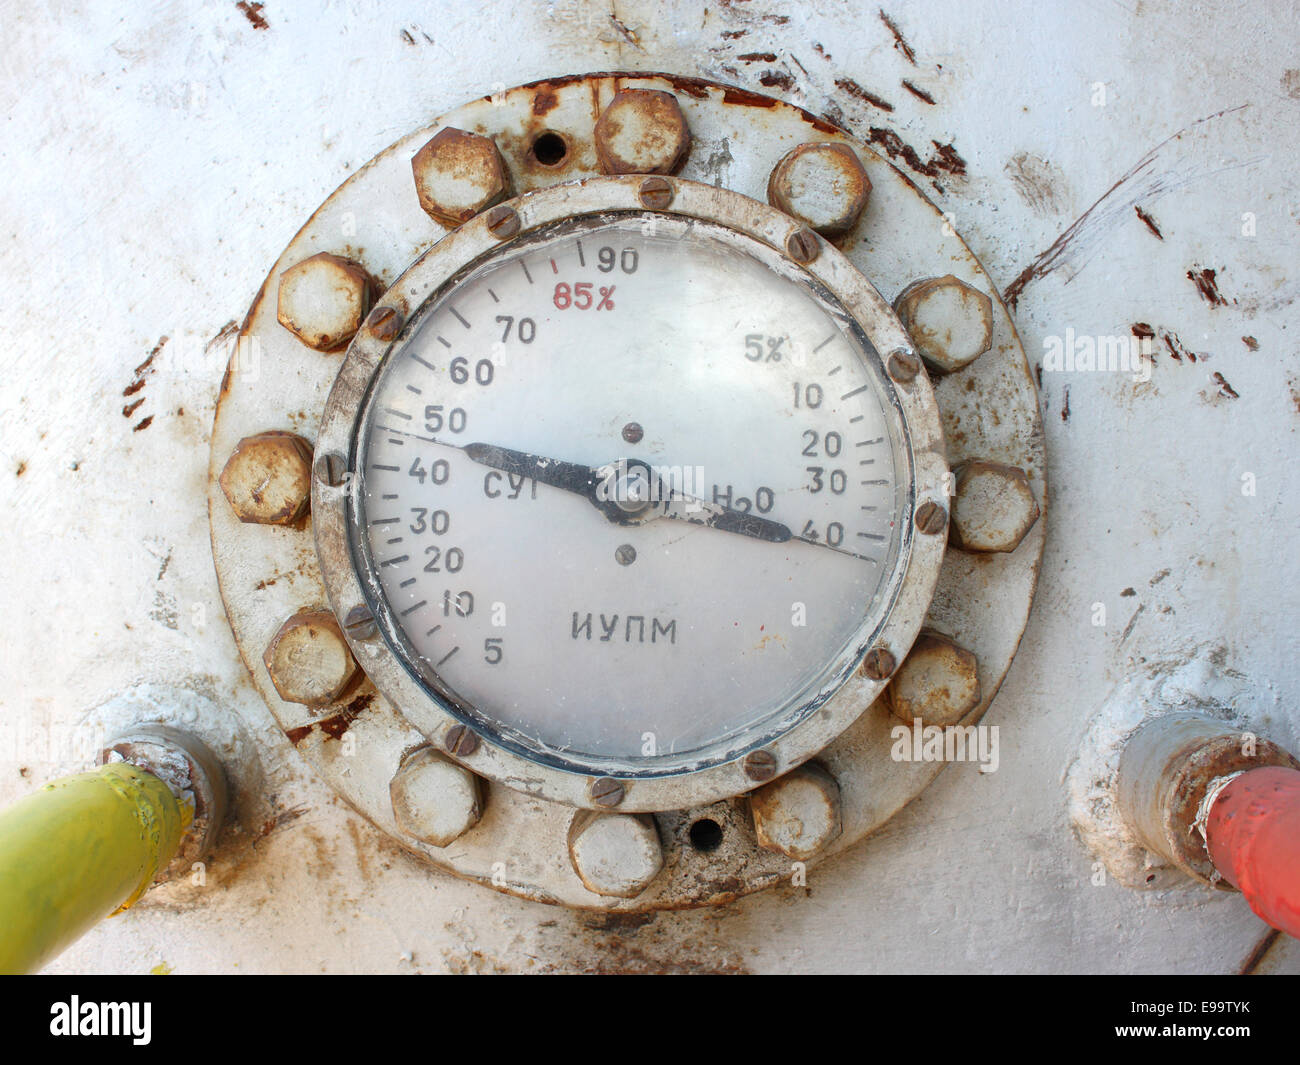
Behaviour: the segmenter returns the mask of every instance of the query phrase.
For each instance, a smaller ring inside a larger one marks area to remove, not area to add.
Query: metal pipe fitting
[[[130,907],[161,877],[178,854],[187,859],[207,846],[225,809],[224,783],[204,747],[188,736],[182,745],[173,729],[136,733],[105,750],[106,763],[93,771],[57,780],[0,812],[0,973],[24,973],[37,971],[97,923]]]
[[[1120,810],[1127,824],[1147,848],[1162,856],[1189,875],[1206,882],[1223,886],[1200,833],[1196,831],[1197,817],[1212,786],[1219,779],[1239,772],[1272,765],[1300,769],[1300,763],[1282,748],[1253,734],[1231,730],[1225,722],[1197,714],[1180,712],[1158,716],[1143,724],[1128,739],[1120,758],[1117,790]]]

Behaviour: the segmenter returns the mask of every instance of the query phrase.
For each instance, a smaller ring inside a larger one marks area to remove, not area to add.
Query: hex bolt
[[[691,143],[690,131],[677,99],[671,93],[655,90],[625,89],[617,92],[596,123],[594,131],[595,149],[601,172],[612,175],[635,174],[670,174],[676,172],[684,162]]]
[[[303,438],[287,431],[269,431],[242,439],[236,446],[221,473],[219,484],[240,522],[273,525],[295,525],[306,516],[310,508],[312,445]]]
[[[895,300],[895,310],[922,358],[936,373],[945,374],[960,370],[990,348],[992,341],[992,304],[989,296],[952,275],[917,281],[906,288]]]
[[[375,309],[368,318],[366,324],[367,330],[377,339],[384,342],[390,341],[396,337],[403,324],[403,318],[396,310],[390,307],[381,307]]]
[[[444,747],[449,754],[459,758],[471,757],[478,749],[480,745],[479,736],[470,728],[463,724],[456,724],[448,729],[444,737]]]
[[[886,679],[892,675],[896,668],[896,659],[892,652],[883,647],[876,647],[869,651],[864,657],[861,669],[863,674],[870,679],[879,681]]]
[[[615,807],[622,803],[625,796],[626,790],[623,783],[612,778],[605,777],[596,779],[590,783],[588,790],[589,797],[594,804],[603,807]]]
[[[818,765],[805,764],[751,793],[749,801],[758,846],[799,861],[808,859],[820,852],[840,834],[842,826],[842,806],[839,786],[831,775]]]
[[[574,869],[588,891],[607,897],[633,898],[641,894],[663,868],[662,846],[654,819],[647,815],[613,814],[584,810],[576,813],[568,833],[568,852]]]
[[[485,217],[486,224],[490,232],[499,240],[505,240],[517,235],[521,227],[521,219],[517,212],[507,205],[499,204],[489,210]]]
[[[638,198],[643,207],[649,210],[664,210],[669,207],[674,196],[674,187],[666,178],[654,176],[645,179],[641,184],[638,191]]]
[[[893,678],[886,692],[887,702],[895,716],[911,725],[918,718],[925,724],[943,727],[956,724],[979,704],[981,695],[976,656],[946,636],[926,630],[919,635],[907,657]]]
[[[928,535],[936,535],[944,531],[948,521],[947,511],[940,505],[932,501],[925,501],[916,511],[914,519],[915,526],[919,532]]]
[[[497,147],[491,138],[452,127],[441,130],[414,155],[411,164],[414,181],[421,208],[435,221],[448,228],[454,228],[507,197],[509,193],[508,173]]]
[[[889,357],[886,368],[890,377],[895,383],[904,384],[911,382],[919,374],[921,367],[920,359],[912,353],[903,349],[895,350]]]
[[[1038,518],[1040,511],[1026,474],[1022,469],[990,461],[973,460],[954,470],[955,490],[952,502],[951,544],[959,549],[972,552],[1012,552],[1020,544]]]
[[[820,251],[820,245],[817,237],[810,229],[801,227],[790,234],[786,241],[786,251],[790,258],[797,262],[805,264],[810,263],[816,259]]]
[[[746,755],[742,763],[742,768],[745,774],[749,779],[760,782],[769,780],[776,775],[777,763],[776,757],[770,752],[765,750],[755,750]]]
[[[334,616],[328,610],[303,610],[287,619],[272,639],[264,653],[263,660],[271,680],[282,700],[321,708],[335,701],[347,690],[359,670]]]
[[[424,746],[407,753],[390,783],[390,796],[393,813],[399,827],[409,836],[437,847],[446,847],[479,822],[484,808],[484,786],[478,776],[447,758],[433,747]]]
[[[860,159],[848,145],[822,142],[799,145],[783,156],[773,169],[769,178],[767,194],[769,203],[827,238],[833,239],[844,235],[857,223],[867,205],[872,186]]]
[[[277,315],[279,323],[310,347],[323,352],[335,351],[347,345],[358,330],[368,311],[372,283],[366,271],[354,261],[329,253],[318,253],[290,267],[281,274],[278,291]]]

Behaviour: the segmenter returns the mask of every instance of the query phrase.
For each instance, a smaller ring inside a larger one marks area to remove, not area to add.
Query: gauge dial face
[[[756,240],[701,220],[626,213],[574,218],[505,245],[424,303],[377,372],[356,424],[350,533],[354,558],[385,638],[413,676],[452,713],[504,746],[532,760],[584,773],[652,777],[701,769],[769,741],[804,720],[843,683],[886,618],[907,559],[911,462],[903,420],[877,354],[856,322],[812,279]]]

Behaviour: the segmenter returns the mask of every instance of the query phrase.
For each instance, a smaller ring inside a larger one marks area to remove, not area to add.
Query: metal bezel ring
[[[945,538],[911,534],[912,513],[927,500],[944,502],[948,469],[937,403],[925,374],[891,388],[905,428],[913,492],[903,513],[905,568],[892,589],[892,606],[872,637],[852,651],[852,662],[816,710],[761,747],[774,757],[780,774],[811,758],[853,723],[885,686],[888,678],[852,685],[843,683],[871,646],[887,646],[900,661],[919,632],[937,582],[944,554]],[[647,213],[640,196],[642,176],[590,178],[536,190],[509,202],[521,222],[517,232],[503,241],[482,214],[448,234],[392,284],[375,306],[395,310],[409,325],[427,302],[469,266],[551,224],[577,217],[617,212]],[[811,276],[849,312],[883,360],[911,342],[886,301],[841,253],[827,244],[811,263],[786,261],[790,277]],[[742,766],[751,745],[719,765],[658,776],[618,775],[625,792],[620,811],[653,812],[701,805],[746,792],[758,784]],[[317,454],[341,455],[352,461],[356,422],[374,378],[406,331],[386,341],[362,329],[351,343],[326,404],[316,446]],[[673,178],[671,205],[656,213],[712,222],[782,253],[798,224],[777,210],[730,190]],[[313,477],[312,509],[318,559],[325,587],[336,616],[343,616],[368,597],[355,567],[348,535],[349,496],[355,477],[345,476],[337,487]],[[438,743],[449,728],[464,723],[414,678],[386,640],[362,641],[347,633],[353,652],[374,685],[429,742]],[[595,774],[540,764],[483,735],[475,753],[460,760],[473,771],[510,788],[576,807],[601,808],[588,794]]]

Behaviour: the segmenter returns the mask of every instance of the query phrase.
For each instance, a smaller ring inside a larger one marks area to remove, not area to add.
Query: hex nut
[[[414,181],[421,208],[435,221],[448,228],[455,228],[509,196],[509,177],[503,160],[492,138],[451,127],[441,130],[415,154],[411,162]]]
[[[819,765],[805,764],[751,793],[749,800],[757,841],[760,847],[800,861],[810,858],[821,851],[840,834],[842,825],[840,789],[834,779]]]
[[[921,632],[886,692],[886,699],[894,715],[910,725],[918,718],[926,725],[944,727],[955,724],[980,703],[981,695],[976,656],[944,635],[933,632]]]
[[[690,131],[677,99],[670,93],[657,90],[626,89],[617,92],[596,123],[594,131],[595,148],[601,172],[612,175],[633,174],[674,174],[684,162],[691,143]]]
[[[834,238],[844,235],[857,223],[867,205],[872,186],[860,159],[851,148],[843,144],[820,142],[799,145],[783,156],[770,173],[767,193],[769,203],[825,237]]]
[[[966,463],[954,470],[955,490],[951,506],[950,543],[961,550],[976,552],[1010,552],[1015,550],[1038,519],[1040,510],[1025,472],[1019,468],[989,461],[975,460]]]
[[[312,445],[303,438],[287,431],[268,431],[240,440],[220,474],[219,484],[240,522],[272,525],[294,525],[306,516],[310,508]]]
[[[359,328],[368,311],[372,286],[369,276],[362,267],[348,259],[329,253],[319,253],[290,267],[281,274],[278,292],[277,317],[281,325],[294,334],[306,345],[322,352],[334,351],[346,346]]]
[[[992,304],[989,296],[952,275],[921,280],[909,286],[896,299],[894,307],[902,323],[909,333],[917,351],[933,371],[944,374],[960,370],[990,348],[992,341]]]
[[[574,816],[568,835],[568,851],[574,869],[588,891],[607,897],[633,898],[641,894],[663,867],[662,846],[654,820],[648,815],[612,814],[583,809]]]
[[[390,798],[397,825],[409,836],[438,847],[445,847],[478,823],[484,809],[484,789],[482,780],[475,774],[447,758],[432,747],[426,745],[406,754],[390,783]]]
[[[312,707],[321,707],[336,701],[351,684],[359,669],[332,613],[327,610],[303,610],[287,619],[272,639],[263,656],[264,663],[273,684],[282,699]]]

